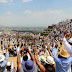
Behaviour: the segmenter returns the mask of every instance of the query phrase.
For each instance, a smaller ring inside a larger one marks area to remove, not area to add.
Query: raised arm
[[[18,71],[16,72],[24,72],[22,67],[21,64],[20,60],[20,56],[21,52],[20,54],[21,51],[19,51],[17,58],[17,63]]]
[[[50,50],[50,44],[49,46],[48,44],[47,49],[51,57],[53,57],[53,56]]]
[[[9,57],[8,46],[7,44],[5,47],[6,49],[7,54],[6,52],[6,57],[2,64],[2,68],[3,67],[7,64]]]
[[[34,52],[34,57],[38,66],[41,71],[41,72],[45,72],[45,68],[38,60],[36,54],[37,48],[35,46],[33,50]]]
[[[71,50],[70,47],[70,45],[67,41],[65,37],[66,31],[64,31],[63,42],[65,46],[65,48],[67,51]]]
[[[27,45],[25,49],[30,55],[31,59],[32,60],[34,65],[36,65],[36,62],[34,56],[31,52],[31,50],[30,52]]]
[[[34,55],[36,62],[38,66],[41,71],[41,72],[45,72],[45,68],[38,60],[36,55]]]
[[[21,66],[20,57],[20,50],[17,56],[17,65],[19,69]]]
[[[48,44],[47,49],[51,57],[53,57],[53,56],[50,50],[50,44],[49,46]],[[53,65],[56,70],[56,64]]]

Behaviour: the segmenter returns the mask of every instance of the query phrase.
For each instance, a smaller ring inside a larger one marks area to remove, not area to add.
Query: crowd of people
[[[45,36],[41,36],[40,34],[19,34],[18,36],[15,34],[1,34],[0,37],[1,44],[0,47],[1,45],[0,54],[0,72],[71,72],[72,55],[72,29],[68,27],[70,27],[72,26],[68,26],[68,24],[64,25],[60,25],[60,28],[58,24],[55,29],[55,30],[50,32],[49,35]],[[14,67],[13,58],[15,57],[17,57],[17,61],[15,65],[16,65],[17,63],[17,67],[15,66]],[[8,60],[10,56],[12,57],[10,63]],[[62,46],[63,42],[64,44],[64,49]]]

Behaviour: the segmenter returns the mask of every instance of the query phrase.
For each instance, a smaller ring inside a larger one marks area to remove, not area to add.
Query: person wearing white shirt
[[[6,50],[7,49],[3,48],[3,54],[6,55]]]
[[[18,55],[20,48],[19,49],[19,44],[17,44],[17,48],[16,49],[17,55]]]
[[[31,47],[29,43],[28,49],[31,51]]]
[[[66,49],[69,54],[70,52],[71,57],[72,55],[72,44],[71,46],[72,42],[72,36],[69,40],[68,39],[69,43],[67,41],[65,37],[64,36],[63,41],[65,48],[63,49]]]
[[[64,33],[63,42],[65,47],[64,49],[66,49],[68,53],[70,53],[70,56],[72,56],[72,37],[68,40],[68,42],[67,41],[65,37],[65,35],[66,33]],[[71,72],[71,65],[69,66],[68,72]],[[72,36],[72,35],[71,35]],[[69,43],[68,43],[69,42]]]
[[[16,47],[14,45],[14,51],[16,51]]]
[[[11,60],[11,64],[10,62],[7,62],[6,68],[6,72],[15,72],[14,68],[13,57]]]
[[[29,51],[32,51],[30,44],[29,45],[28,47]],[[28,52],[27,51],[28,60],[30,60],[30,56]]]

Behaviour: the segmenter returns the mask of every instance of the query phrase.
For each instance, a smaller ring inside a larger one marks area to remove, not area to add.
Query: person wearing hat
[[[1,72],[6,72],[6,65],[8,61],[9,55],[8,49],[8,45],[5,46],[6,50],[6,59],[4,55],[3,56],[1,50],[0,53],[0,72],[3,71]]]
[[[45,64],[43,65],[39,62],[37,57],[36,54],[37,48],[35,46],[33,50],[34,50],[34,56],[37,64],[40,70],[40,72],[55,72],[56,66],[55,62],[53,58],[53,56],[50,50],[50,45],[47,46],[48,50],[49,54],[51,55],[45,58],[43,55],[40,59],[44,61]]]
[[[31,50],[30,52],[27,46],[24,50],[28,52],[30,55],[31,56],[31,60],[24,61],[23,65],[21,65],[20,60],[20,50],[17,57],[17,60],[18,72],[37,72],[37,69],[36,62],[33,55],[32,56]]]
[[[68,41],[68,43],[65,37],[66,33],[66,32],[65,30],[63,38],[63,42],[65,47],[64,49],[66,49],[69,54],[70,52],[71,57],[72,55],[72,30],[71,33],[71,37]]]
[[[11,59],[11,64],[8,60],[6,67],[6,72],[15,72],[17,70],[15,69],[16,65],[14,68],[13,60],[13,56]]]
[[[56,48],[54,48],[52,52],[56,65],[56,72],[71,72],[71,68],[69,67],[71,67],[72,57],[70,57],[70,55],[65,49],[61,49],[59,53],[58,52],[58,57],[56,54]]]

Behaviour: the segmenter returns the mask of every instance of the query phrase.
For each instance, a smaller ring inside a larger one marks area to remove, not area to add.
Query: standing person
[[[29,44],[28,48],[31,52],[31,47],[29,42]]]
[[[66,35],[66,31],[65,30],[63,38],[63,42],[65,47],[64,49],[66,49],[69,54],[70,52],[71,57],[72,55],[72,34],[71,37],[68,41],[68,43],[65,36]],[[71,31],[71,33],[72,33],[72,32]]]
[[[15,72],[14,68],[13,59],[12,57],[11,59],[11,63],[9,62],[8,61],[6,67],[7,71],[8,72]]]
[[[18,56],[19,49],[20,51],[19,44],[17,44],[17,47],[16,50]]]
[[[31,56],[31,60],[28,60],[24,62],[23,66],[21,65],[20,60],[20,51],[17,57],[17,60],[18,72],[37,72],[37,69],[36,62],[33,55],[32,56],[31,50],[30,52],[27,46],[25,49],[30,55]]]
[[[35,46],[34,49],[33,48],[34,51],[34,55],[36,62],[38,66],[41,71],[42,72],[55,72],[56,66],[56,65],[54,61],[53,56],[50,50],[50,46],[47,46],[48,51],[50,55],[51,56],[49,56],[45,59],[43,60],[47,63],[43,66],[38,60],[36,54],[37,48]]]
[[[5,46],[7,54],[6,52],[6,58],[4,57],[5,56],[0,53],[0,72],[6,72],[6,65],[8,61],[9,55],[8,49],[8,45]],[[5,60],[4,61],[4,59],[5,59]]]
[[[28,60],[30,60],[30,55],[27,51]],[[31,51],[31,48],[30,43],[28,47],[29,51]]]
[[[70,57],[70,54],[64,49],[62,49],[58,55],[58,56],[57,58],[56,52],[56,48],[54,48],[52,52],[56,65],[56,72],[71,72],[70,68],[71,70],[70,66],[71,68],[72,57]]]

